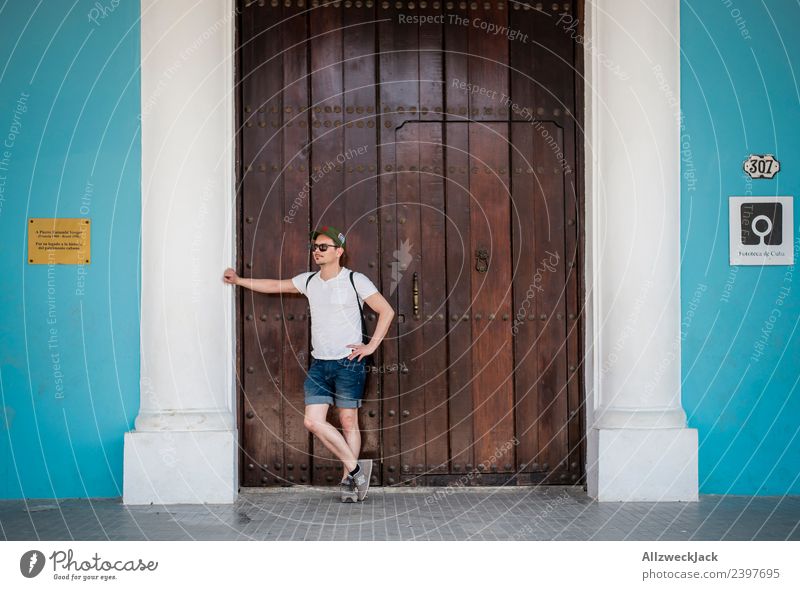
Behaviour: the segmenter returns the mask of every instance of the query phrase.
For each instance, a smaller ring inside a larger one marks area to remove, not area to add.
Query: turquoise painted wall
[[[9,0],[0,5],[0,204],[2,328],[0,342],[0,498],[120,497],[122,488],[123,433],[131,428],[139,406],[139,303],[140,163],[139,2],[135,0],[40,1]],[[91,219],[91,263],[85,266],[33,265],[27,264],[27,218],[82,217]]]
[[[682,160],[682,360],[683,400],[690,426],[699,429],[700,493],[769,495],[800,494],[800,336],[800,272],[789,266],[728,266],[728,197],[742,195],[800,195],[800,35],[795,31],[800,20],[800,6],[793,0],[683,0],[681,4],[681,95],[683,115]],[[748,180],[741,164],[750,153],[772,153],[781,161],[782,171],[772,180]],[[800,241],[795,242],[795,260],[800,262]],[[800,236],[795,210],[795,237]]]

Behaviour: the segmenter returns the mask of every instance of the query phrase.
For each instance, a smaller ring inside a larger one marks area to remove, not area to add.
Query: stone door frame
[[[679,157],[680,93],[679,0],[641,0],[625,4],[612,0],[585,0],[585,28],[574,27],[584,50],[585,157],[584,358],[587,440],[587,493],[601,501],[697,501],[697,431],[687,427],[680,394],[680,164]],[[235,265],[235,0],[141,0],[142,239],[141,268],[141,403],[134,430],[125,434],[123,500],[127,504],[172,503],[232,503],[238,494],[238,436],[236,420],[235,291],[221,282],[222,268]]]

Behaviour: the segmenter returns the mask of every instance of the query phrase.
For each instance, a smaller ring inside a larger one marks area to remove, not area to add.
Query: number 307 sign
[[[765,178],[770,179],[774,177],[780,169],[780,163],[770,154],[764,155],[751,155],[744,161],[743,166],[744,171],[753,179]]]
[[[789,196],[769,197],[731,196],[729,200],[730,240],[730,265],[794,265],[793,206],[793,197]]]

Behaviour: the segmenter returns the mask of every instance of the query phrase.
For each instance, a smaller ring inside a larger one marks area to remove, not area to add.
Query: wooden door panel
[[[343,105],[343,12],[328,3],[309,13],[310,33],[315,42],[310,45],[310,86],[311,90],[310,111],[312,141],[310,146],[312,178],[319,178],[311,187],[311,208],[310,229],[320,222],[340,228],[345,228],[345,211],[341,197],[345,186],[343,167],[336,159],[344,150]],[[312,437],[313,445],[314,483],[319,485],[339,483],[342,473],[341,464],[317,437]],[[339,427],[337,414],[332,408],[328,415],[329,422]]]
[[[342,227],[347,229],[347,239],[350,247],[345,263],[348,268],[359,271],[369,277],[375,285],[380,286],[380,259],[378,223],[375,218],[378,211],[377,140],[376,129],[378,122],[374,97],[376,83],[375,70],[375,8],[361,4],[343,12],[343,25],[347,33],[343,39],[343,76],[344,92],[343,99],[344,151],[342,155],[344,180],[344,190],[339,200],[343,202],[345,217]],[[378,374],[368,374],[363,404],[359,414],[359,423],[361,430],[361,457],[374,459],[373,483],[380,483],[381,406]],[[372,333],[377,325],[376,316],[369,307],[364,308],[368,333]]]
[[[242,276],[288,278],[314,266],[305,247],[310,229],[323,222],[345,230],[350,248],[345,265],[368,275],[399,313],[377,355],[380,372],[369,375],[361,416],[362,456],[376,459],[375,483],[447,485],[470,473],[469,484],[576,482],[583,474],[580,361],[580,177],[577,173],[579,134],[572,115],[577,109],[574,41],[554,17],[565,8],[533,10],[490,3],[453,3],[446,13],[507,26],[529,37],[519,42],[450,20],[414,26],[399,23],[398,14],[438,15],[446,4],[360,3],[318,6],[242,2],[239,31],[241,196],[240,261]],[[243,292],[240,297],[242,477],[243,485],[337,484],[341,464],[303,426],[303,386],[309,359],[308,307],[304,296],[270,296]],[[374,330],[377,318],[367,310],[368,330]]]
[[[390,289],[398,273],[392,255],[399,249],[397,218],[397,180],[392,171],[396,157],[395,130],[403,121],[398,122],[398,105],[417,104],[416,85],[411,82],[416,79],[416,56],[412,53],[417,43],[416,30],[402,30],[396,26],[398,10],[391,2],[388,9],[380,13],[385,17],[377,22],[378,69],[379,82],[377,111],[380,115],[377,125],[380,142],[378,170],[379,176],[379,201],[376,222],[380,227],[379,263],[382,291],[397,311],[399,307],[397,288]],[[401,416],[399,390],[400,371],[394,370],[399,364],[399,337],[401,325],[397,317],[381,347],[381,357],[386,371],[381,375],[382,431],[382,476],[385,484],[394,485],[400,482],[402,460],[400,447],[401,429]]]
[[[306,20],[300,16],[302,9],[295,6],[284,8],[283,43],[287,49],[282,52],[283,72],[283,93],[282,116],[274,118],[280,123],[283,137],[282,172],[279,178],[283,185],[283,205],[282,214],[285,218],[291,210],[294,214],[290,227],[307,227],[309,216],[304,187],[307,180],[309,160],[305,147],[309,141],[309,131],[303,108],[309,103],[308,86],[305,82],[307,71],[307,46],[302,42],[308,35]],[[306,298],[295,295],[277,298],[261,296],[277,305],[268,321],[273,330],[283,328],[284,334],[280,388],[282,401],[280,418],[283,426],[284,463],[285,483],[307,484],[312,481],[311,438],[303,424],[305,407],[303,386],[309,362],[308,306]],[[308,267],[307,237],[303,231],[288,231],[282,237],[280,249],[281,278],[291,278]],[[275,316],[281,316],[284,321],[275,321]]]
[[[395,279],[397,283],[399,356],[407,371],[400,371],[399,403],[401,415],[400,424],[400,443],[402,472],[404,477],[426,472],[425,449],[427,439],[425,425],[425,343],[420,316],[414,312],[413,276],[421,274],[420,254],[410,255],[408,264],[398,264]],[[402,253],[408,243],[410,249],[422,247],[420,209],[420,179],[417,171],[420,163],[419,124],[407,123],[397,130],[395,145],[397,157],[395,168],[397,207],[398,258],[406,258]]]
[[[446,258],[446,271],[448,290],[447,328],[449,352],[448,386],[449,433],[451,461],[450,467],[453,474],[467,473],[475,468],[474,450],[471,340],[473,327],[467,315],[471,306],[471,276],[474,259],[471,250],[470,208],[472,199],[469,187],[469,126],[463,123],[468,119],[469,95],[452,83],[447,83],[446,87],[446,103],[443,109],[444,118],[448,121],[445,127],[446,209],[449,222],[446,228],[447,251]],[[465,81],[469,79],[469,38],[459,27],[445,26],[444,31],[445,65],[449,80]],[[469,18],[467,8],[454,3],[452,13],[459,19]]]
[[[282,187],[279,179],[282,145],[279,120],[282,106],[281,75],[264,75],[267,70],[281,72],[280,41],[269,30],[281,12],[278,8],[253,13],[252,18],[247,20],[245,35],[254,41],[242,47],[242,64],[245,70],[253,73],[242,89],[243,115],[242,170],[242,212],[241,235],[243,254],[242,277],[278,276],[281,270],[279,259],[269,253],[280,249],[279,236],[272,232],[273,220],[282,214]],[[243,411],[242,435],[249,443],[244,447],[243,474],[245,485],[273,485],[285,482],[281,383],[283,338],[279,323],[272,321],[275,305],[274,301],[262,295],[249,291],[242,292],[241,309],[244,316],[242,331],[244,357],[242,365]]]
[[[537,276],[535,240],[538,234],[533,222],[537,179],[533,148],[534,125],[522,122],[511,124],[511,184],[513,197],[511,214],[512,252],[512,265],[514,277],[514,299],[511,331],[514,336],[514,374],[516,433],[518,442],[516,450],[516,468],[521,471],[535,471],[534,465],[539,446],[538,343],[541,327],[537,306],[540,295],[541,271]]]
[[[424,368],[426,449],[426,472],[431,473],[449,473],[448,433],[448,388],[447,377],[448,359],[446,325],[447,287],[445,267],[447,222],[445,206],[443,164],[443,123],[420,124],[419,141],[420,163],[419,167],[421,240],[418,250],[421,256],[419,275],[415,278],[419,289],[419,316],[422,323]],[[412,274],[412,293],[415,279]]]
[[[491,472],[548,471],[566,459],[566,374],[563,219],[563,172],[555,167],[554,152],[537,129],[544,129],[560,142],[560,130],[553,124],[514,123],[511,141],[505,139],[507,124],[449,124],[447,137],[459,138],[458,129],[469,130],[470,166],[446,166],[447,202],[435,207],[439,183],[430,181],[428,171],[438,162],[436,153],[423,153],[430,146],[440,146],[439,124],[408,122],[397,132],[397,194],[402,198],[397,230],[403,241],[421,236],[425,245],[420,259],[412,262],[407,273],[414,275],[412,268],[446,268],[451,258],[453,283],[444,285],[450,310],[459,295],[466,304],[464,313],[450,315],[448,339],[454,340],[461,325],[470,325],[470,339],[460,348],[451,348],[445,361],[450,378],[466,375],[473,397],[464,415],[450,414],[451,438],[466,423],[474,437],[465,437],[462,448],[451,444],[450,469],[474,469],[456,461],[464,449],[474,449],[475,467],[484,464]],[[404,323],[400,337],[400,357],[416,374],[401,377],[401,395],[404,420],[401,444],[404,471],[418,481],[418,474],[434,474],[440,464],[430,461],[440,430],[428,426],[438,418],[434,413],[441,408],[430,382],[431,366],[438,366],[444,356],[435,349],[436,310],[442,305],[437,286],[427,270],[421,272],[420,317]],[[440,241],[435,216],[426,212],[465,213],[463,224],[451,233],[452,244]],[[488,254],[484,272],[476,272],[473,254],[483,248]],[[400,294],[400,310],[404,317],[413,306],[413,297],[406,290]],[[448,382],[448,406],[458,408],[460,393]],[[516,242],[508,240],[508,234],[493,229],[516,227]],[[448,176],[462,170],[470,172],[457,182]],[[468,251],[463,244],[462,229],[472,237]],[[429,416],[424,425],[415,419],[420,411]],[[445,145],[441,148],[448,154],[459,152]],[[517,154],[509,167],[508,152]],[[459,284],[461,274],[471,279]]]
[[[513,465],[513,450],[510,459],[501,449],[514,438],[512,380],[511,285],[511,255],[508,231],[510,195],[508,177],[508,125],[504,123],[470,123],[470,150],[471,234],[472,238],[470,252],[474,259],[470,269],[472,277],[472,310],[470,314],[473,327],[472,356],[475,456],[478,465],[490,463],[490,469],[497,470],[508,464],[507,472]],[[481,270],[476,269],[482,252],[489,256],[481,263]]]
[[[419,197],[420,240],[415,253],[421,256],[419,272],[416,281],[419,291],[419,315],[424,346],[422,351],[424,370],[423,377],[425,405],[425,472],[430,473],[449,473],[448,409],[446,313],[447,295],[445,265],[446,239],[446,221],[443,166],[444,129],[441,120],[444,90],[440,80],[444,79],[443,27],[436,23],[426,23],[419,27],[419,120],[438,122],[421,124],[418,134],[420,163],[417,170],[420,188]],[[419,9],[422,16],[431,16],[440,11],[430,4]],[[410,276],[413,294],[415,276]]]
[[[550,122],[533,132],[533,155],[537,173],[533,194],[534,208],[534,248],[531,262],[535,269],[534,279],[538,296],[536,306],[539,319],[538,349],[538,445],[539,455],[533,460],[552,477],[567,457],[566,431],[567,405],[566,376],[566,343],[565,336],[566,316],[564,292],[565,277],[564,236],[564,196],[563,171],[556,158],[554,151],[541,131],[546,129],[548,136],[556,138],[557,145],[562,145],[560,129]]]

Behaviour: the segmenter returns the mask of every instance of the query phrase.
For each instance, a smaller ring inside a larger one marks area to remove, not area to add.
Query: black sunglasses
[[[328,244],[324,243],[320,244],[311,243],[308,247],[313,252],[318,249],[322,252],[326,252],[330,248],[334,248],[338,246],[332,244]]]

